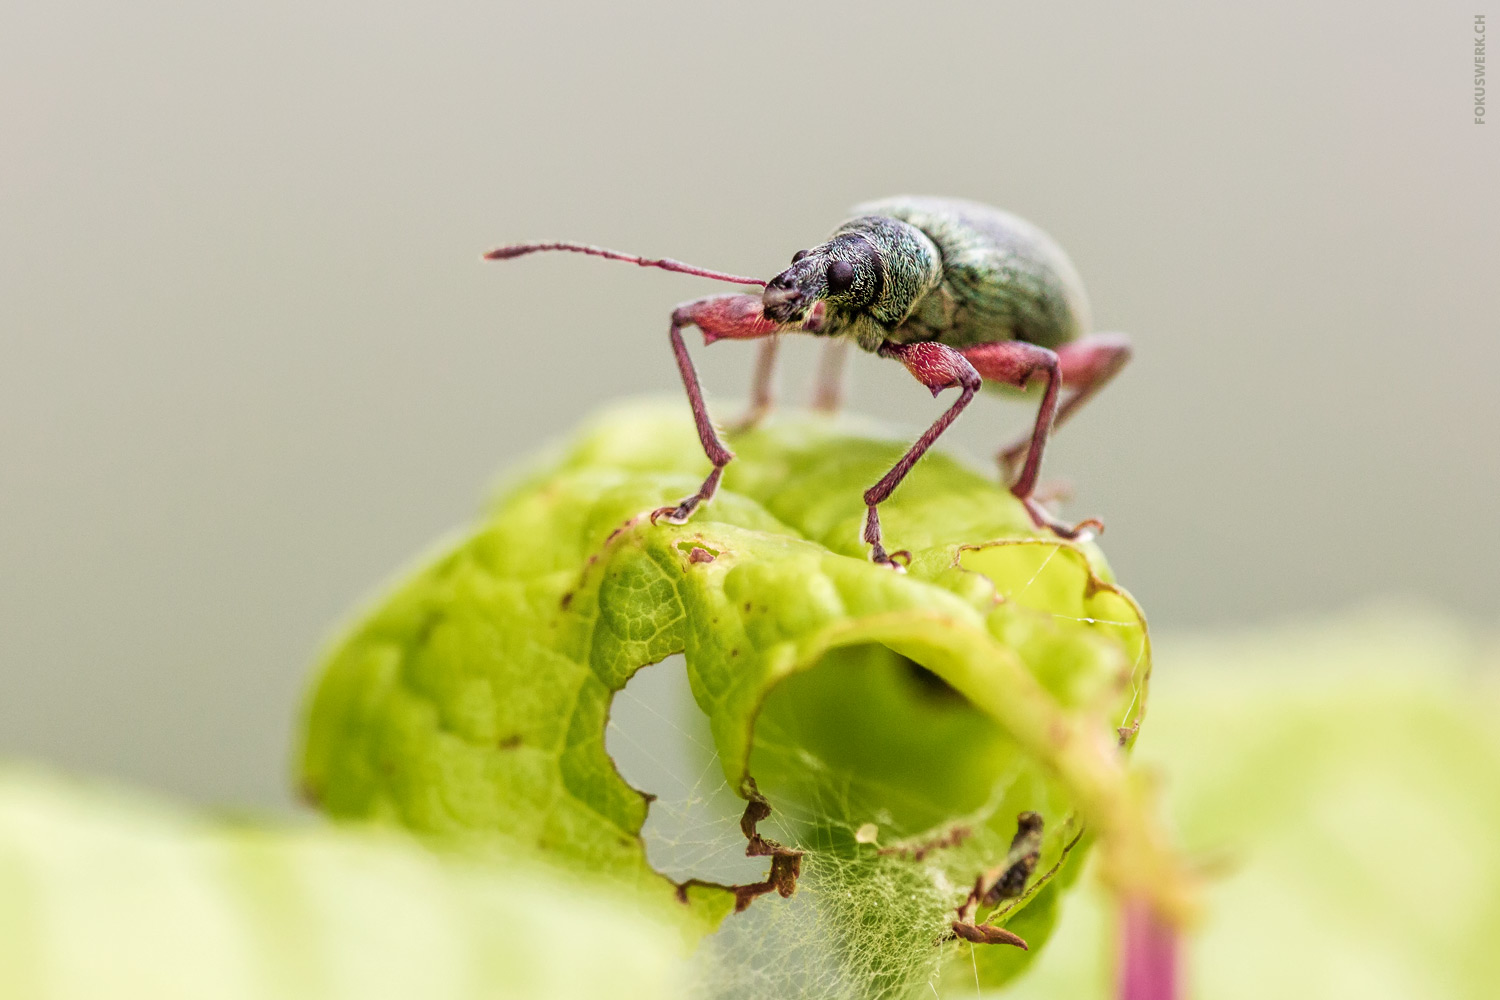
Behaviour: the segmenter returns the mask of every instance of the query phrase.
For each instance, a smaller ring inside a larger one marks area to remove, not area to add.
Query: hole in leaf
[[[630,786],[654,795],[642,833],[649,862],[657,870],[678,883],[693,878],[727,884],[755,882],[765,877],[767,859],[745,857],[746,842],[738,823],[746,805],[727,785],[706,718],[692,699],[682,654],[638,670],[612,701],[605,748]]]

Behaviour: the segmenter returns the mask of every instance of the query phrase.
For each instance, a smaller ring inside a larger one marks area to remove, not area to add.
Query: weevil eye
[[[828,289],[836,295],[847,291],[853,286],[855,277],[855,266],[845,260],[837,260],[829,265],[826,276]]]
[[[809,251],[805,249],[795,252],[791,259],[791,263],[795,264],[808,255]]]

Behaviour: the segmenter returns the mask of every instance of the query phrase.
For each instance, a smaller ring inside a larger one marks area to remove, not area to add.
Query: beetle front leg
[[[872,547],[871,558],[874,563],[900,568],[894,559],[905,552],[887,553],[883,545],[877,506],[890,496],[914,465],[971,401],[981,384],[981,375],[962,354],[938,343],[893,344],[888,342],[879,349],[880,356],[897,359],[936,396],[944,389],[955,386],[961,387],[960,397],[918,439],[883,478],[863,494],[867,509],[862,539]]]
[[[692,410],[699,439],[714,468],[698,491],[674,507],[662,507],[652,512],[650,520],[654,523],[661,519],[677,524],[685,523],[696,509],[715,495],[725,467],[734,456],[722,442],[709,417],[698,377],[681,333],[683,327],[696,326],[702,331],[705,345],[721,339],[757,339],[773,335],[786,327],[764,318],[761,298],[754,295],[738,294],[713,296],[686,303],[676,308],[672,314],[669,335],[674,355]]]
[[[1086,527],[1103,528],[1099,521],[1090,519],[1076,525],[1066,525],[1047,512],[1033,495],[1047,438],[1057,415],[1059,394],[1063,380],[1059,355],[1052,350],[1022,341],[1000,341],[964,349],[962,353],[986,379],[1022,389],[1038,374],[1046,378],[1046,386],[1032,431],[1025,443],[1025,461],[1019,475],[1011,485],[1011,493],[1023,503],[1033,523],[1038,527],[1046,527],[1062,538],[1077,538]]]

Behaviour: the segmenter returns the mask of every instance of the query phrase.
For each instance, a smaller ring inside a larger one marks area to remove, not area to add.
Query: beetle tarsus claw
[[[887,553],[881,544],[876,542],[872,550],[870,556],[872,562],[877,565],[883,566],[899,573],[905,573],[911,561],[911,553],[906,550],[898,550],[894,552]]]
[[[681,525],[687,522],[700,503],[700,499],[695,496],[675,506],[668,506],[659,508],[653,511],[650,516],[651,523],[655,524],[662,520],[675,525]]]
[[[1104,531],[1104,523],[1096,518],[1088,518],[1074,525],[1069,524],[1059,519],[1046,510],[1033,496],[1019,497],[1037,528],[1044,528],[1061,538],[1068,540],[1088,539]]]
[[[724,466],[734,456],[725,451],[723,461],[716,465],[697,493],[686,498],[674,507],[664,507],[654,510],[649,517],[653,525],[662,519],[677,525],[685,524],[696,510],[715,496],[724,470]]]

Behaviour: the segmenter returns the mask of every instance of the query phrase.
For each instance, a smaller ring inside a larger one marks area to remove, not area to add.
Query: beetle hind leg
[[[1119,333],[1100,333],[1087,336],[1057,349],[1062,384],[1073,391],[1058,407],[1052,426],[1055,430],[1111,380],[1128,362],[1132,353],[1131,343],[1126,335]],[[1010,483],[1016,480],[1019,464],[1029,450],[1032,438],[1028,434],[1002,450],[997,456],[1003,481]]]
[[[1063,538],[1073,539],[1089,530],[1102,531],[1102,523],[1092,518],[1073,526],[1061,521],[1045,509],[1035,495],[1042,457],[1048,435],[1060,416],[1059,398],[1065,378],[1061,353],[1022,341],[989,342],[965,349],[961,352],[987,380],[1024,389],[1035,376],[1046,379],[1044,392],[1031,433],[1020,445],[1001,453],[1002,467],[1024,457],[1024,461],[1010,485],[1011,492],[1023,504],[1032,523]],[[1067,402],[1070,412],[1103,383],[1097,381],[1081,386]]]

